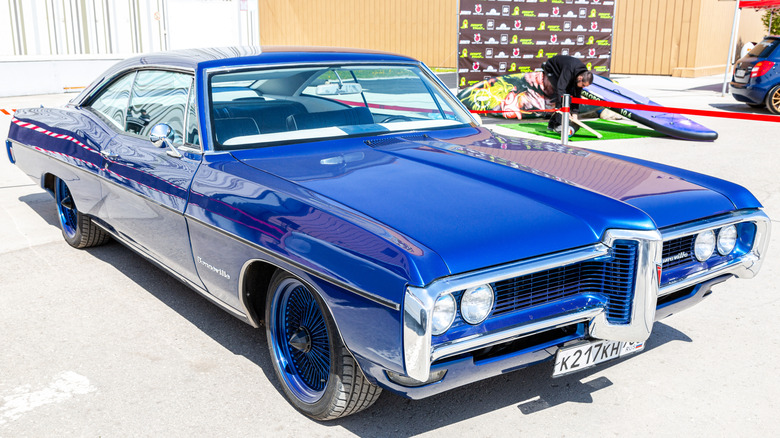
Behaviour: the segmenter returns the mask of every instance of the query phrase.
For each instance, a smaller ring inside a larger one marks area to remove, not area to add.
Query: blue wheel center
[[[300,352],[307,353],[311,350],[312,346],[311,342],[311,338],[308,332],[305,327],[300,327],[298,331],[291,336],[289,340],[289,344],[294,348]]]

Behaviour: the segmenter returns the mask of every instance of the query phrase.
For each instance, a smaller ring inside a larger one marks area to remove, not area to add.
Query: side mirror
[[[157,124],[151,129],[149,138],[151,143],[156,147],[161,148],[169,148],[168,155],[175,158],[182,158],[182,154],[173,146],[174,132],[170,126],[164,123]]]

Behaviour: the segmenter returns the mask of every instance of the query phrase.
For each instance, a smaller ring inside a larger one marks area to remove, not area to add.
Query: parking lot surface
[[[0,373],[0,437],[91,436],[523,436],[774,436],[780,427],[776,401],[780,390],[780,185],[780,123],[694,117],[699,122],[720,132],[718,141],[707,143],[658,138],[586,142],[575,145],[647,159],[716,176],[747,186],[764,205],[776,229],[761,273],[754,280],[732,280],[715,287],[713,294],[700,305],[657,323],[643,353],[561,378],[551,379],[552,364],[547,362],[419,401],[407,400],[386,392],[368,411],[337,421],[320,424],[299,414],[282,397],[273,371],[263,330],[254,329],[227,314],[118,243],[87,250],[74,250],[61,239],[53,199],[4,157],[0,158]],[[764,110],[754,110],[720,94],[720,77],[689,79],[643,76],[612,76],[624,86],[666,106],[769,114]],[[0,108],[62,105],[74,94],[0,98]],[[5,140],[11,117],[0,114],[0,140]],[[504,136],[518,133],[489,125]]]

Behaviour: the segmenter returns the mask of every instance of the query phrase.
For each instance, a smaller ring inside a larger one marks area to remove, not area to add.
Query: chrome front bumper
[[[725,274],[731,274],[748,279],[757,273],[769,239],[770,221],[761,211],[734,212],[730,215],[666,230],[662,234],[658,231],[608,230],[599,244],[469,273],[443,278],[423,287],[408,287],[405,295],[403,321],[403,342],[405,373],[413,379],[425,382],[429,377],[431,365],[436,360],[503,343],[535,333],[582,322],[588,322],[589,334],[592,338],[634,342],[645,341],[650,335],[654,321],[658,297],[697,283]],[[490,283],[606,256],[616,240],[635,240],[638,245],[632,312],[629,324],[613,324],[609,322],[604,308],[589,308],[489,333],[483,333],[453,340],[442,344],[432,345],[431,318],[435,302],[441,295],[462,290],[482,284]],[[663,241],[705,230],[741,222],[754,222],[757,230],[751,252],[724,266],[719,266],[676,283],[659,288]]]

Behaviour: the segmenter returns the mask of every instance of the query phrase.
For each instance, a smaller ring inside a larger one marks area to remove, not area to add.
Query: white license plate
[[[644,342],[626,342],[603,340],[580,344],[570,347],[559,349],[556,358],[554,370],[552,376],[556,377],[579,371],[609,360],[614,359],[633,353],[640,351],[644,348]]]
[[[746,70],[738,69],[735,72],[735,77],[740,78],[744,78],[746,75]]]

